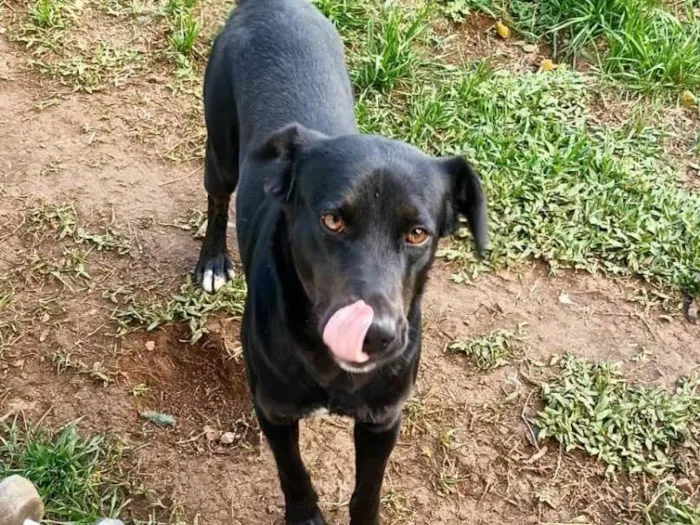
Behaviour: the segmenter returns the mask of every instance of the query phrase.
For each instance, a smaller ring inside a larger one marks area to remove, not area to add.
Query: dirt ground
[[[79,418],[81,430],[114,434],[130,447],[127,458],[147,492],[131,510],[140,519],[153,512],[165,522],[174,508],[192,523],[281,524],[282,502],[272,458],[253,422],[238,349],[237,320],[217,317],[202,340],[190,346],[183,328],[174,326],[114,339],[113,305],[103,294],[120,289],[135,294],[172,293],[195,263],[199,247],[191,232],[168,226],[192,209],[205,209],[200,160],[168,161],[169,153],[202,138],[192,98],[171,92],[158,74],[91,94],[75,92],[26,68],[27,51],[0,35],[0,273],[12,272],[13,304],[18,305],[21,330],[0,359],[0,415],[20,406],[28,421],[57,425]],[[665,386],[700,367],[700,326],[689,324],[678,314],[676,299],[669,299],[669,314],[651,298],[648,303],[629,300],[639,292],[640,284],[566,273],[551,277],[540,265],[478,278],[473,287],[451,283],[449,264],[437,262],[426,297],[424,358],[405,428],[386,475],[385,522],[422,524],[583,523],[611,524],[631,516],[627,502],[644,487],[603,478],[603,467],[587,459],[560,453],[552,443],[542,455],[529,441],[523,415],[537,410],[530,398],[538,362],[548,363],[551,355],[569,350],[594,360],[622,361],[630,377]],[[74,202],[82,225],[117,227],[133,240],[129,256],[94,252],[86,266],[91,280],[63,284],[50,276],[38,276],[26,263],[36,251],[49,259],[58,247],[54,235],[28,232],[28,211],[42,199],[50,203]],[[354,471],[350,421],[332,418],[305,421],[302,429],[303,453],[330,523],[346,523]],[[478,372],[465,360],[443,351],[452,338],[481,336],[499,328],[515,330],[521,323],[527,338],[521,357],[491,373]],[[171,413],[179,422],[173,429],[157,429],[138,417],[143,408]],[[216,438],[221,431],[235,433],[232,445],[221,445]],[[151,389],[147,396],[133,396],[134,387],[145,383]],[[647,362],[632,359],[643,347],[651,357]]]

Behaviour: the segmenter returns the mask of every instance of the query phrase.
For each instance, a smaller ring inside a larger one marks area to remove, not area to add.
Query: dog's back
[[[216,41],[208,68],[205,89],[205,98],[231,95],[220,91],[220,86],[224,84],[232,90],[238,115],[240,152],[242,162],[249,147],[258,143],[267,135],[284,125],[295,121],[332,136],[356,132],[352,90],[344,65],[343,45],[332,24],[313,6],[306,0],[242,0],[234,11],[222,33]],[[221,108],[222,104],[207,104],[208,108]]]

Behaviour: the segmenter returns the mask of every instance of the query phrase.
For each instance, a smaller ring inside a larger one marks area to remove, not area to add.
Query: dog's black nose
[[[397,343],[399,336],[395,323],[387,319],[374,319],[374,321],[367,332],[363,346],[363,351],[370,356],[380,354],[386,351]]]

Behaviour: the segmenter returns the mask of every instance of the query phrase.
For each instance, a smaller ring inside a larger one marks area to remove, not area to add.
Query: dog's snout
[[[404,345],[404,336],[401,322],[387,317],[379,317],[374,320],[367,333],[363,346],[363,351],[370,356],[377,356],[391,352]]]

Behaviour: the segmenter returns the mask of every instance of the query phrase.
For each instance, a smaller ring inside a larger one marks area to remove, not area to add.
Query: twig
[[[526,416],[525,413],[529,405],[530,400],[534,392],[534,390],[530,392],[521,412],[521,418],[525,424],[528,430],[531,440],[531,444],[536,447],[539,453],[540,450],[535,433]]]
[[[186,175],[178,178],[167,181],[164,182],[159,184],[160,187],[168,185],[187,179],[193,175],[202,168],[200,167],[202,166],[197,166],[197,167]]]

